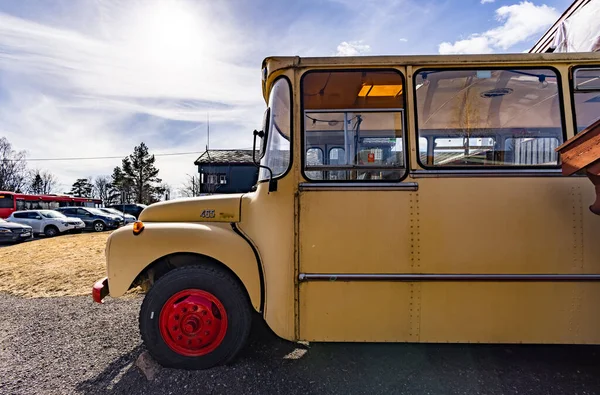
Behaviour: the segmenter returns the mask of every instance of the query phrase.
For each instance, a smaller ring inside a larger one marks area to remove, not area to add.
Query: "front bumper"
[[[114,229],[116,229],[124,225],[123,221],[110,221],[112,222],[107,222],[107,228]]]
[[[17,232],[4,233],[0,233],[0,241],[5,241],[14,242],[32,239],[33,237],[33,233],[31,229],[26,229],[28,230],[20,230],[17,234]]]
[[[85,227],[85,223],[81,222],[79,223],[69,223],[66,225],[62,225],[61,233],[62,232],[64,232],[76,230],[83,230]]]
[[[103,299],[109,294],[108,279],[109,278],[105,277],[97,281],[94,285],[92,291],[92,296],[94,301],[98,303],[103,303]]]

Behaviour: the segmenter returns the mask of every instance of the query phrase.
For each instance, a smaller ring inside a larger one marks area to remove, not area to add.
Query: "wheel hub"
[[[189,289],[178,292],[174,295],[164,304],[160,314],[159,323],[162,337],[165,342],[173,351],[186,356],[200,356],[210,353],[220,345],[225,335],[227,328],[227,318],[225,309],[220,300],[210,293],[202,290],[194,289]]]

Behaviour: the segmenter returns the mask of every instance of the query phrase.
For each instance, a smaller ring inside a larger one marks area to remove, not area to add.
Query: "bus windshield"
[[[12,209],[14,206],[14,199],[13,195],[7,194],[3,194],[1,195],[0,196],[0,208],[7,208]]]
[[[289,166],[290,160],[290,135],[291,123],[290,100],[290,89],[288,81],[280,77],[275,83],[271,91],[269,102],[270,112],[269,129],[266,136],[267,140],[267,145],[265,151],[265,155],[260,164],[271,169],[273,178],[280,176],[285,173]],[[269,179],[269,171],[261,167],[259,175],[259,181]]]

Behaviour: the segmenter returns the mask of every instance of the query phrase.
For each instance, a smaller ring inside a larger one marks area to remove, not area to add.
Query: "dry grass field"
[[[111,232],[101,232],[59,236],[54,238],[38,240],[0,248],[0,292],[26,297],[45,297],[90,295],[93,283],[100,278],[106,276],[104,256],[105,243]]]

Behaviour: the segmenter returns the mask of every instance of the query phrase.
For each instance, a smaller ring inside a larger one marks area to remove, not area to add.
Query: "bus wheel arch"
[[[163,256],[157,259],[146,267],[136,278],[131,285],[130,289],[139,285],[146,294],[151,289],[155,282],[168,273],[179,268],[191,266],[201,266],[214,268],[218,270],[222,270],[234,279],[234,280],[244,292],[246,297],[251,300],[248,289],[240,277],[227,265],[212,257],[199,253],[179,252]]]

